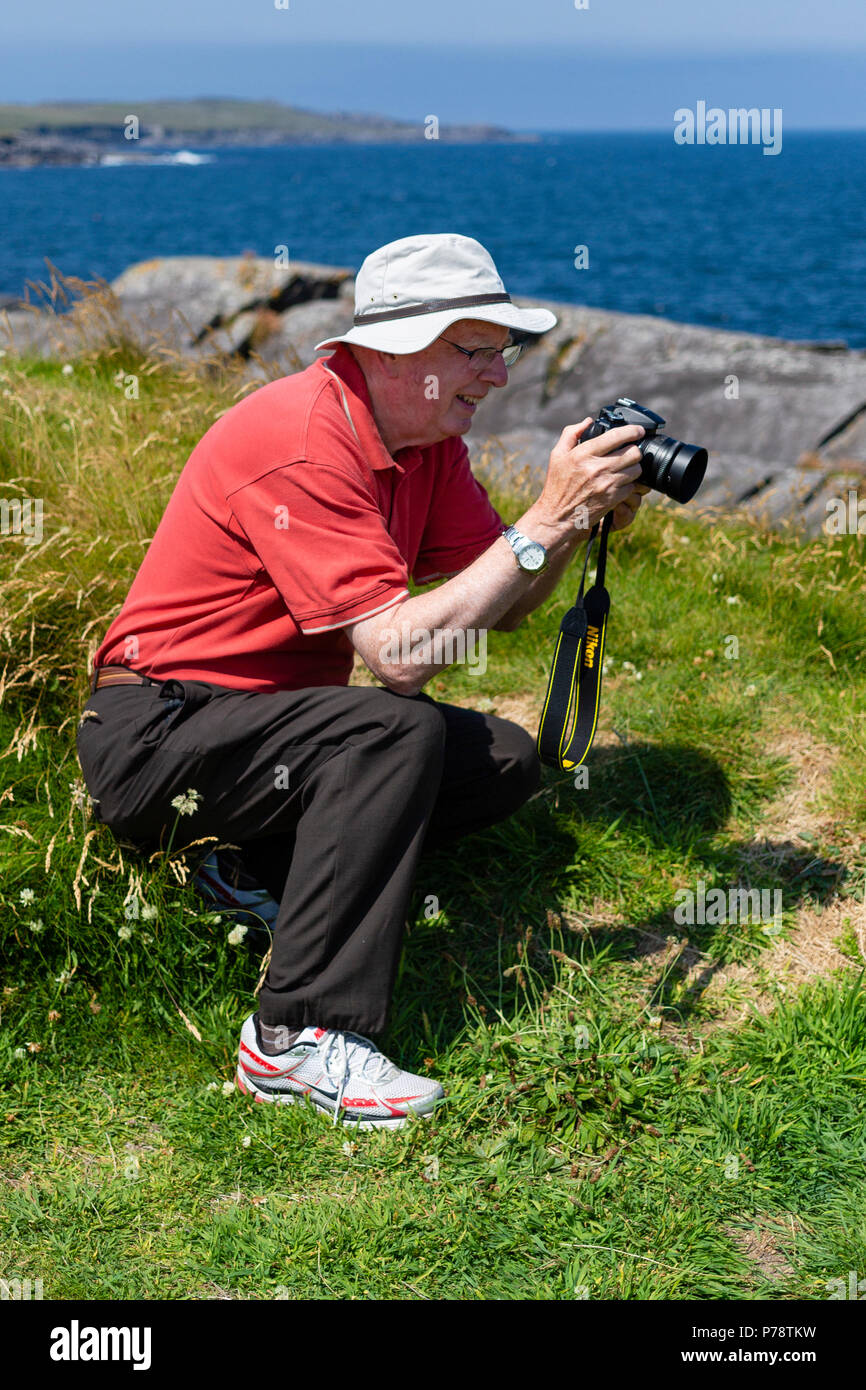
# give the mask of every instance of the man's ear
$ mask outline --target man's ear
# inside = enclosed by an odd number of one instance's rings
[[[376,355],[380,368],[384,375],[392,379],[396,379],[399,375],[398,355],[381,350],[377,350]]]

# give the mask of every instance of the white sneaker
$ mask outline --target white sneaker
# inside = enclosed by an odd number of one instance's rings
[[[371,1041],[353,1032],[306,1027],[288,1049],[273,1057],[262,1052],[256,1015],[252,1015],[243,1023],[236,1080],[239,1089],[261,1102],[293,1103],[307,1099],[318,1110],[332,1114],[334,1121],[360,1128],[403,1129],[411,1116],[428,1117],[445,1096],[439,1083],[401,1070],[376,1049]]]
[[[203,861],[196,873],[194,881],[199,894],[210,904],[214,904],[239,923],[247,923],[250,929],[250,943],[258,945],[269,945],[280,906],[264,888],[254,882],[245,871],[237,854],[227,850],[214,851]]]

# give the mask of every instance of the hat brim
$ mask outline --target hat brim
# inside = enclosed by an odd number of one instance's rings
[[[315,351],[333,347],[339,343],[354,344],[396,354],[408,354],[425,349],[452,324],[463,319],[479,320],[525,332],[537,334],[543,333],[555,326],[558,321],[556,315],[545,309],[521,309],[511,303],[494,305],[464,307],[366,325],[356,325],[345,334],[327,339],[315,345]]]

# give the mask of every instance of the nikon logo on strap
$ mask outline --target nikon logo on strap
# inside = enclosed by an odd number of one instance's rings
[[[598,716],[606,630],[610,601],[604,585],[607,545],[613,514],[609,511],[601,526],[594,525],[587,544],[579,590],[574,606],[562,618],[539,727],[537,745],[540,758],[550,766],[569,770],[584,762],[593,741]],[[590,556],[599,529],[601,533],[595,583],[584,596],[584,585]]]
[[[584,668],[592,668],[594,665],[595,657],[600,638],[600,633],[597,627],[589,625],[585,642],[585,647],[583,661]]]

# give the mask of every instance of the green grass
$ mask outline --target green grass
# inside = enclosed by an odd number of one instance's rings
[[[612,542],[608,584],[613,600],[601,728],[584,789],[548,770],[540,794],[509,822],[421,862],[384,1050],[404,1064],[439,1076],[450,1099],[433,1120],[402,1133],[351,1135],[317,1115],[222,1094],[261,963],[227,941],[228,924],[208,914],[185,878],[182,823],[171,855],[146,860],[91,820],[81,797],[73,727],[86,696],[86,662],[123,598],[185,458],[205,427],[247,388],[238,374],[151,362],[118,337],[109,348],[60,364],[0,359],[2,495],[44,497],[44,542],[0,537],[0,940],[3,963],[0,1036],[0,1277],[43,1277],[46,1298],[826,1299],[828,1280],[866,1275],[866,1227],[862,1203],[866,1022],[862,984],[865,863],[863,540],[773,535],[742,522],[707,525],[687,509],[652,507]],[[455,668],[433,683],[434,696],[538,714],[558,619],[572,598],[576,574],[515,634],[490,634],[486,674]],[[672,915],[677,891],[697,883],[783,889],[782,938],[754,924],[677,926]],[[778,956],[806,916],[826,926],[840,953],[835,970],[783,979]],[[116,374],[139,376],[139,400],[126,400]],[[788,822],[778,807],[798,793],[799,818]],[[507,514],[519,500],[496,497]]]

